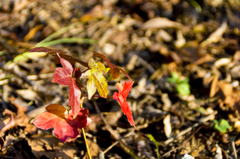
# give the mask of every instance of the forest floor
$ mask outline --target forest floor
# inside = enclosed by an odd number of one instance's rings
[[[161,0],[157,1],[137,0],[105,0],[101,2],[94,0],[85,1],[73,0],[5,0],[0,2],[0,131],[0,158],[7,159],[55,159],[87,158],[86,147],[83,137],[78,137],[75,141],[63,143],[52,133],[52,129],[48,130],[37,129],[33,124],[33,120],[41,113],[45,111],[45,107],[53,103],[68,107],[68,88],[51,82],[56,66],[54,56],[38,53],[26,54],[28,50],[36,46],[49,47],[65,51],[75,58],[87,62],[92,55],[94,51],[104,54],[114,64],[125,70],[134,81],[133,88],[126,99],[132,111],[137,130],[129,124],[127,119],[116,100],[95,97],[91,100],[84,99],[83,107],[87,108],[92,122],[85,130],[90,151],[93,158],[109,159],[130,158],[148,159],[161,158],[181,158],[184,154],[188,154],[198,159],[236,159],[240,157],[240,87],[239,83],[240,77],[240,0]],[[117,81],[123,82],[129,80],[122,73],[119,78],[109,83],[108,95],[112,96],[117,89],[115,85]],[[81,70],[83,66],[75,64]]]

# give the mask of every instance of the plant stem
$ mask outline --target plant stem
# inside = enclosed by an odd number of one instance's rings
[[[88,145],[86,137],[84,128],[82,128],[82,131],[85,143],[87,152],[89,159],[92,159]]]
[[[85,131],[84,128],[81,128],[84,139],[86,147],[87,152],[89,159],[92,159],[88,145],[88,143],[86,137]],[[82,104],[80,104],[80,108],[82,108]]]
[[[94,95],[91,97],[97,97],[104,98],[98,95]],[[113,96],[107,96],[107,98],[113,98]],[[88,97],[88,95],[83,95],[84,97]]]

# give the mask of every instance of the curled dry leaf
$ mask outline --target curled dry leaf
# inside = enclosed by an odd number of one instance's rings
[[[13,112],[7,109],[6,108],[3,112],[3,115],[10,115],[10,121],[1,128],[0,132],[4,132],[16,126],[15,116],[16,116]]]
[[[225,22],[223,22],[221,26],[214,32],[204,41],[199,45],[202,47],[203,47],[211,43],[215,43],[220,41],[222,37],[222,36],[226,30],[227,28],[227,23]]]
[[[166,115],[163,121],[164,125],[164,131],[167,138],[170,138],[171,137],[172,129],[170,121],[171,116],[170,115],[169,113],[168,115]]]
[[[153,18],[149,20],[143,24],[142,29],[152,29],[159,28],[157,29],[164,28],[181,28],[182,26],[182,24],[177,22],[172,21],[166,18],[160,17],[155,17],[157,18]]]

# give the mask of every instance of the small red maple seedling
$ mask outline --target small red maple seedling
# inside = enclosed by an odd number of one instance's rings
[[[108,85],[107,80],[104,75],[108,74],[108,80],[117,79],[119,76],[120,71],[129,78],[130,81],[126,81],[123,86],[119,81],[116,85],[120,93],[114,92],[113,99],[118,100],[122,109],[124,114],[127,116],[129,123],[137,129],[135,125],[131,110],[126,100],[127,97],[134,83],[125,71],[111,63],[109,59],[105,56],[97,52],[93,51],[93,58],[89,59],[88,64],[71,56],[66,54],[66,52],[60,50],[56,50],[44,47],[36,47],[28,51],[31,52],[43,52],[54,55],[57,63],[61,63],[62,67],[56,67],[53,77],[52,82],[67,86],[69,86],[69,104],[72,110],[68,111],[62,105],[52,104],[46,107],[47,111],[37,116],[33,123],[37,127],[45,130],[53,128],[54,134],[63,142],[68,142],[73,140],[80,136],[80,132],[79,129],[84,128],[91,123],[91,119],[88,116],[88,111],[86,108],[82,108],[83,101],[81,88],[86,88],[88,95],[88,99],[91,99],[97,90],[100,96],[100,97],[107,98],[108,90]],[[76,62],[88,68],[81,72],[79,69],[74,67]],[[105,67],[104,63],[100,62],[95,63],[94,57],[102,58],[106,63],[109,68]],[[88,78],[87,86],[84,87],[79,78]]]

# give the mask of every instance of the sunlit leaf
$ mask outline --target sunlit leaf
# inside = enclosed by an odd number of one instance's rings
[[[93,96],[97,89],[101,97],[107,98],[108,89],[108,85],[106,80],[104,76],[103,75],[107,73],[109,69],[105,68],[105,67],[101,62],[95,63],[95,61],[91,58],[88,63],[90,69],[82,74],[83,79],[84,78],[88,78],[87,89],[88,93],[88,97],[89,99]]]
[[[87,109],[83,108],[82,107],[75,118],[74,118],[72,113],[70,112],[68,113],[66,109],[61,105],[52,104],[46,107],[47,112],[45,112],[37,116],[33,123],[36,127],[46,130],[52,128],[54,129],[53,132],[61,141],[62,142],[69,142],[75,139],[79,136],[80,136],[79,128],[83,128],[90,124],[91,123],[91,119],[86,116],[89,114]]]
[[[129,123],[137,129],[134,123],[134,118],[133,120],[132,112],[126,100],[127,97],[131,89],[134,82],[132,81],[126,81],[122,87],[122,84],[121,83],[117,83],[117,87],[119,91],[119,93],[115,92],[114,91],[113,98],[114,99],[118,100],[122,109],[123,113],[127,116]]]
[[[62,59],[59,55],[60,61],[63,67],[62,68],[60,67],[56,68],[53,77],[52,82],[57,83],[63,85],[68,85],[69,87],[69,104],[72,108],[72,109],[74,116],[78,113],[80,109],[80,104],[81,106],[82,102],[80,99],[81,95],[81,92],[77,85],[76,80],[77,79],[72,77],[74,72],[72,64],[68,61],[63,58]]]

